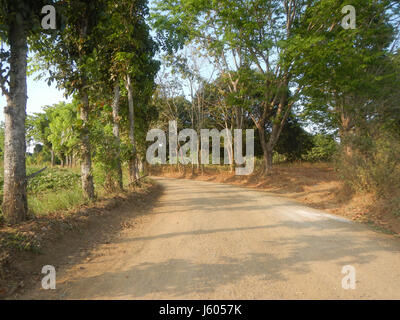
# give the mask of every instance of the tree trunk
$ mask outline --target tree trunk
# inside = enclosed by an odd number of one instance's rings
[[[54,152],[51,148],[50,152],[51,154],[51,167],[54,167],[54,163],[55,157]]]
[[[263,160],[264,164],[263,169],[263,174],[265,175],[269,175],[273,172],[272,171],[273,150],[267,143],[265,137],[265,129],[264,125],[257,125],[257,128],[259,133],[260,141],[263,152]]]
[[[353,149],[351,145],[351,141],[352,125],[351,117],[344,111],[344,107],[341,107],[342,113],[341,111],[340,119],[341,121],[339,131],[340,142],[342,146],[345,156],[349,157],[350,159],[353,155]]]
[[[11,54],[10,59],[10,73],[9,94],[7,94],[7,105],[4,109],[5,121],[4,162],[3,213],[6,221],[12,225],[26,219],[28,210],[27,204],[26,181],[26,170],[25,157],[26,151],[25,128],[27,93],[26,75],[27,69],[27,38],[23,24],[23,20],[18,12],[16,17],[10,27],[9,36]]]
[[[135,126],[134,111],[133,96],[131,80],[129,73],[126,77],[126,88],[128,92],[129,119],[130,128],[129,133],[129,137],[131,144],[131,154],[129,162],[129,166],[130,182],[131,184],[135,182],[135,181],[138,177],[137,170],[137,161],[136,147],[134,133]]]
[[[229,143],[228,154],[230,165],[230,173],[234,173],[236,168],[234,154],[234,148],[233,150],[234,145],[233,141],[229,138],[228,137]],[[234,134],[233,121],[231,124],[230,131],[232,134],[232,139],[234,138],[233,135]],[[226,128],[227,129],[228,129],[227,125]],[[241,129],[240,127],[239,129]]]
[[[138,174],[140,178],[140,174],[144,175],[145,168],[144,167],[144,162],[142,158],[140,157],[138,157]]]
[[[113,133],[116,145],[117,161],[117,168],[116,166],[117,174],[117,182],[118,186],[122,191],[123,187],[123,180],[121,163],[120,154],[120,143],[119,120],[119,110],[120,92],[120,88],[118,83],[117,83],[114,88],[114,98],[112,106],[113,114]]]
[[[84,89],[81,96],[82,107],[81,105],[80,114],[81,119],[83,122],[83,126],[81,134],[81,173],[82,185],[83,193],[85,197],[91,200],[95,198],[93,180],[92,172],[91,167],[91,156],[90,135],[88,126],[89,116],[89,101],[87,92]]]
[[[278,141],[283,128],[286,121],[290,113],[292,105],[288,105],[288,100],[286,88],[287,88],[287,81],[285,78],[284,87],[284,91],[283,91],[280,99],[278,108],[277,113],[274,118],[271,132],[269,137],[268,142],[266,142],[265,135],[265,127],[262,121],[263,125],[256,125],[259,131],[262,149],[263,149],[264,167],[263,174],[268,175],[272,174],[273,162],[273,151]]]

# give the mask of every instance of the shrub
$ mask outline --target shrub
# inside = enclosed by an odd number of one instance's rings
[[[30,194],[35,194],[51,190],[53,191],[71,189],[80,184],[80,175],[71,171],[72,170],[64,169],[48,168],[38,175],[33,178],[29,180],[27,188]],[[28,175],[38,170],[36,168],[29,168],[27,173]]]
[[[301,160],[306,153],[312,148],[313,144],[312,139],[312,135],[304,130],[301,125],[296,118],[290,117],[289,118],[283,129],[276,146],[274,150],[281,155],[285,155],[285,160],[289,162],[293,162],[297,160]]]
[[[343,155],[338,163],[341,176],[348,185],[354,190],[360,192],[372,192],[382,197],[389,197],[393,196],[395,190],[400,189],[400,140],[393,135],[389,134],[383,134],[378,138],[373,139],[366,137],[365,140],[370,140],[362,143],[362,149],[353,144],[353,154],[350,156]],[[367,145],[371,146],[368,148],[364,147]]]
[[[335,140],[333,136],[329,135],[321,134],[317,134],[312,137],[313,146],[306,154],[303,159],[307,161],[314,162],[324,162],[331,161],[336,153],[338,149],[338,144]]]

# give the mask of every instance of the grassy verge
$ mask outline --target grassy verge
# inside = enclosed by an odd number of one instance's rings
[[[60,191],[52,191],[28,197],[28,206],[31,213],[35,216],[47,215],[51,213],[66,210],[68,210],[86,202],[82,194],[81,190],[79,186],[74,186],[73,188]]]
[[[58,212],[62,212],[72,210],[81,205],[88,204],[82,193],[81,186],[80,172],[79,168],[67,168],[56,167],[52,168],[48,168],[28,181],[27,192],[28,190],[28,206],[30,217],[39,217]],[[3,168],[0,166],[0,226],[3,221],[2,216],[1,207],[3,196]],[[95,187],[98,199],[109,195],[109,192],[104,190],[100,182]],[[27,168],[27,176],[42,169],[43,167],[31,166]],[[124,176],[124,186],[127,186],[128,182],[127,173]]]
[[[97,197],[96,201],[91,202],[84,198],[81,188],[81,181],[79,172],[79,168],[65,168],[56,167],[52,168],[48,168],[36,176],[29,180],[27,188],[28,194],[28,206],[30,219],[16,226],[6,226],[0,208],[0,266],[7,257],[9,251],[40,251],[40,239],[36,235],[41,232],[41,228],[48,229],[47,224],[57,223],[75,215],[79,210],[95,207],[105,201],[120,197],[127,197],[130,193],[129,191],[113,193],[104,190],[100,184],[96,186]],[[2,202],[3,182],[3,171],[0,167],[0,207]],[[27,168],[27,176],[40,170],[40,167],[31,166]],[[143,179],[141,187],[145,190],[152,184],[149,180]],[[71,228],[68,222],[63,228]],[[135,192],[140,192],[140,188],[136,188]]]
[[[85,202],[80,189],[80,176],[77,168],[56,168],[48,168],[28,181],[27,192],[28,190],[28,205],[29,213],[32,217],[44,215],[57,211],[69,209]],[[0,206],[2,201],[3,187],[3,169],[0,167]],[[41,169],[40,167],[32,166],[27,168],[27,176]],[[1,221],[1,213],[0,211],[0,223]]]

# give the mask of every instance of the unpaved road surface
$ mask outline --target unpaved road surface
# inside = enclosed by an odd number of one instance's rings
[[[259,191],[226,185],[197,181],[156,178],[165,188],[164,194],[153,210],[135,222],[111,243],[104,244],[93,251],[90,258],[61,268],[57,272],[57,290],[34,289],[23,298],[68,299],[400,299],[400,240],[374,232],[359,224],[306,207],[287,199]],[[342,268],[347,265],[354,266],[356,273],[356,289],[342,289]]]

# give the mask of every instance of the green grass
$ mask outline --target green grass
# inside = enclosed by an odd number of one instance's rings
[[[28,206],[30,213],[36,216],[46,215],[50,213],[67,210],[85,202],[81,188],[79,168],[48,168],[33,178],[28,181],[27,192],[28,190]],[[3,168],[0,168],[0,206],[2,201],[3,187]],[[29,166],[27,169],[27,176],[41,169],[40,167],[34,166]],[[0,223],[1,221],[1,208],[0,210]]]
[[[27,188],[28,194],[28,204],[29,212],[35,216],[41,216],[62,211],[67,211],[87,202],[82,193],[81,185],[80,170],[78,167],[74,168],[64,168],[56,167],[52,168],[48,168],[33,178],[29,179]],[[3,168],[0,166],[0,223],[3,221],[2,216],[1,207],[3,192]],[[99,197],[107,196],[109,192],[105,191],[100,181],[95,186],[96,192]],[[43,167],[35,166],[27,166],[27,176],[38,171]],[[124,186],[127,187],[129,180],[127,169],[124,167]]]
[[[31,213],[33,213],[35,216],[46,215],[50,213],[56,212],[64,210],[68,210],[76,206],[85,202],[80,185],[73,187],[69,189],[58,190],[43,192],[36,194],[28,196],[28,207]]]
[[[74,172],[69,169],[61,168],[49,168],[44,171],[38,175],[28,181],[28,186],[27,186],[29,194],[38,194],[49,191],[62,190],[67,190],[72,189],[79,184],[80,180],[80,175]],[[29,168],[27,174],[28,176],[32,172],[38,171],[37,168]]]

